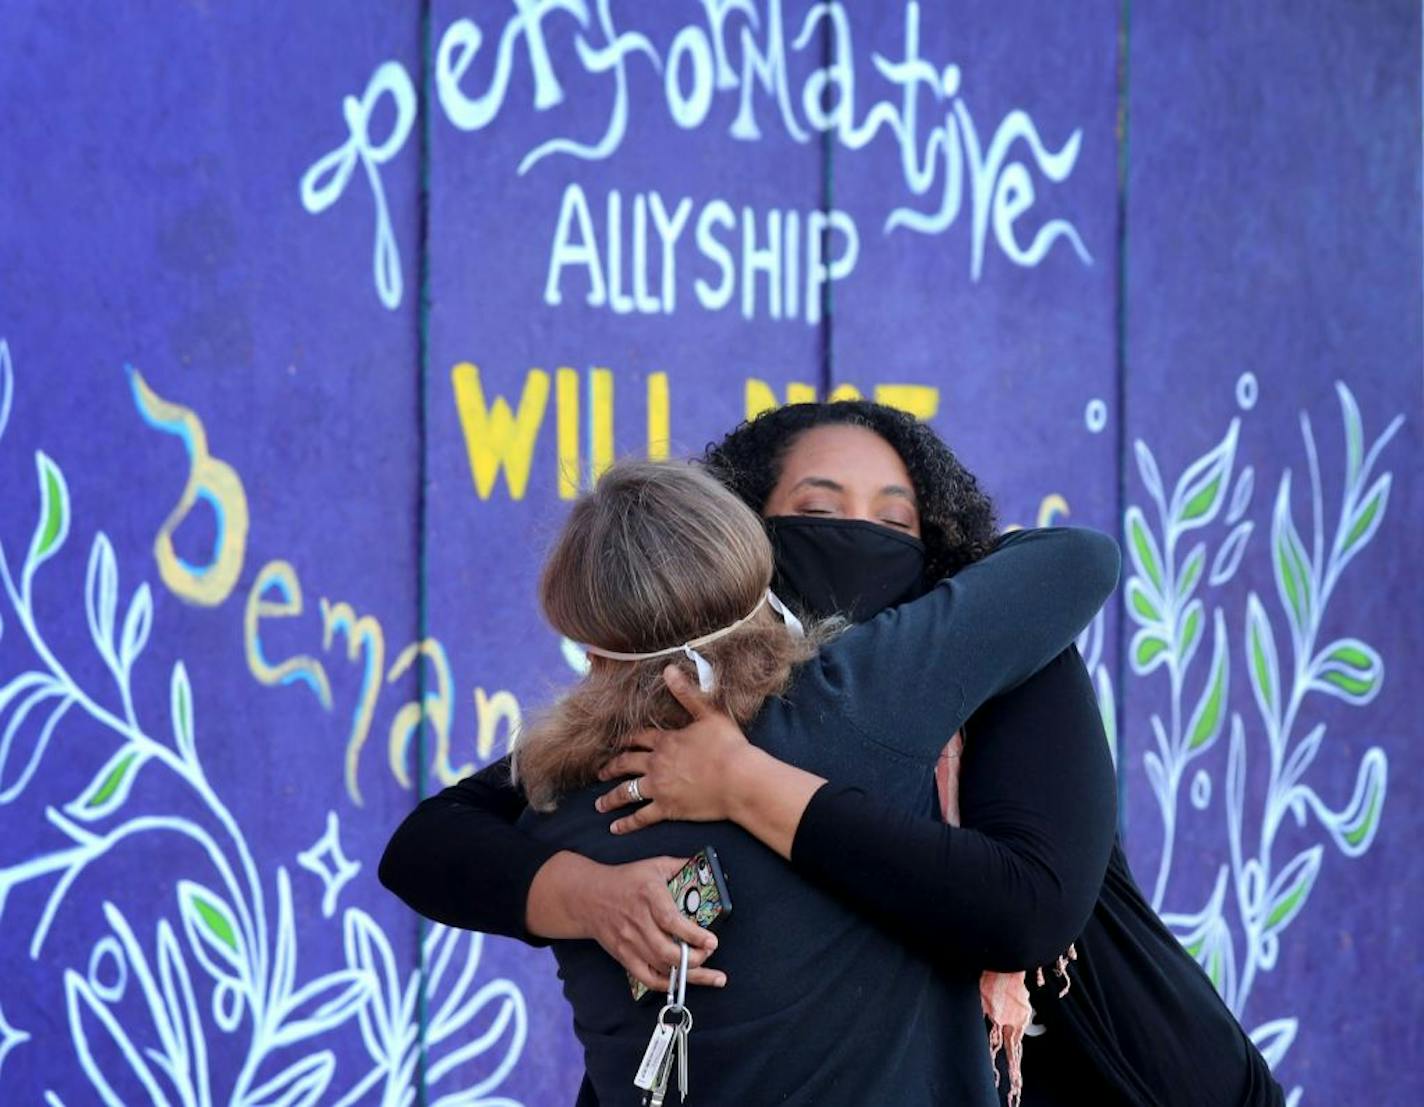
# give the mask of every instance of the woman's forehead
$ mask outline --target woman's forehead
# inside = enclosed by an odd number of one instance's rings
[[[912,483],[903,459],[889,442],[869,428],[846,424],[818,426],[801,434],[783,457],[779,485],[787,489],[809,479],[834,482],[845,487],[910,488]]]

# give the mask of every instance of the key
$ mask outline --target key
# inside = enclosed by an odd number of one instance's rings
[[[692,1021],[690,1012],[686,1012],[686,1018],[676,1033],[676,1038],[674,1046],[677,1052],[678,1079],[680,1102],[685,1102],[688,1094],[688,1078],[689,1060],[688,1045]]]
[[[671,1048],[664,1055],[654,1086],[645,1094],[644,1103],[649,1107],[663,1107],[666,1095],[677,1043],[676,1031],[669,1025],[668,1029],[673,1031],[671,1039]]]
[[[660,1012],[658,1023],[654,1030],[634,1079],[634,1086],[651,1092],[665,1068],[665,1063],[676,1038],[676,1030],[670,1023],[663,1021],[663,1016],[670,1008],[665,1008]]]

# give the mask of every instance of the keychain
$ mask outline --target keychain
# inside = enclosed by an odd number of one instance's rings
[[[643,1107],[661,1107],[664,1103],[673,1065],[677,1063],[680,1100],[685,1102],[688,1092],[688,1038],[693,1022],[692,1016],[685,1004],[689,949],[686,943],[681,943],[680,964],[670,969],[667,1004],[659,1011],[656,1025],[635,1077],[633,1085],[644,1091]]]

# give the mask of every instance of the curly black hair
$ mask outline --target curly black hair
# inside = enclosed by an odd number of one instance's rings
[[[702,462],[712,474],[760,515],[780,476],[784,458],[801,434],[818,427],[840,424],[863,427],[882,437],[899,454],[912,480],[918,503],[922,538],[927,552],[926,574],[931,581],[942,578],[989,554],[997,539],[997,523],[992,502],[935,431],[906,412],[878,403],[861,400],[823,403],[803,403],[774,408],[742,424],[705,450]]]

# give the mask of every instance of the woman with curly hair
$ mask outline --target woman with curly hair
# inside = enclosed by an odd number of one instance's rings
[[[951,975],[801,878],[779,853],[728,820],[703,825],[668,821],[630,837],[614,837],[597,805],[600,768],[644,729],[690,721],[662,679],[669,661],[700,688],[709,705],[744,728],[770,757],[877,789],[911,812],[951,729],[978,703],[1029,675],[1081,631],[1115,585],[1119,559],[1113,541],[1092,531],[1030,531],[896,611],[845,630],[792,616],[772,589],[773,549],[759,516],[707,473],[684,463],[617,464],[576,502],[543,569],[540,604],[555,630],[586,645],[591,669],[523,729],[513,753],[514,776],[531,802],[520,824],[540,840],[609,863],[716,848],[737,906],[720,928],[719,960],[731,983],[692,1002],[697,1028],[695,1088],[708,1103],[883,1104],[929,1107],[945,1102],[992,1107],[995,1099],[973,978]],[[660,1015],[630,1001],[620,967],[592,942],[560,941],[553,946],[590,1080],[602,1105],[637,1102],[633,1076]],[[985,650],[979,636],[965,634],[998,609],[1023,620],[1063,576],[1079,582],[1055,611]],[[887,532],[908,546],[916,523],[902,471],[876,480],[886,517],[901,517],[907,533]],[[894,452],[865,429],[843,428],[892,460]]]
[[[1228,1088],[1256,1054],[1202,977],[1143,904],[1112,836],[1115,784],[1090,683],[1075,652],[1070,651],[971,719],[959,798],[965,831],[935,824],[928,776],[918,815],[852,787],[831,786],[815,775],[786,787],[776,765],[748,778],[740,799],[754,806],[761,791],[773,793],[767,810],[732,813],[803,874],[965,980],[987,967],[1015,970],[1054,961],[1089,921],[1078,949],[1123,902],[1141,934],[1135,974],[1153,985],[1179,986],[1184,1020],[1168,1028],[1183,1045],[1159,1049],[1161,1057],[1189,1056],[1203,1042],[1224,1062],[1183,1081],[1176,1065],[1144,1064],[1139,1045],[1162,1028],[1108,1010],[1091,967],[1121,968],[1108,957],[1081,957],[1076,975],[1090,975],[1062,1005],[1062,1033],[1046,1035],[1029,1050],[1027,1103],[1258,1102],[1202,1089],[1202,1080]],[[776,586],[812,615],[842,610],[863,619],[984,557],[996,543],[992,506],[936,434],[904,414],[875,404],[841,403],[780,408],[736,430],[706,454],[708,469],[765,517],[777,551]],[[608,866],[533,841],[513,826],[525,802],[499,762],[418,807],[393,838],[380,874],[415,909],[444,922],[523,938],[589,936],[651,986],[682,940],[695,945],[694,965],[704,960],[716,940],[674,913],[664,884],[681,857]],[[679,804],[674,753],[699,746],[712,758],[734,757],[741,733],[674,687],[700,713],[690,732],[663,734],[639,772],[643,794],[656,798],[633,819],[709,817]],[[1003,1012],[1013,979],[984,975],[986,1008]],[[1061,985],[1028,977],[1042,1019]],[[999,1036],[1014,1051],[1020,1011],[1010,1003]],[[703,965],[690,978],[704,984],[726,984],[725,974]],[[1011,1071],[1000,1092],[1011,1098],[1018,1088]],[[780,826],[755,825],[779,809]],[[712,788],[709,803],[737,800]],[[587,1084],[580,1102],[596,1102]]]

